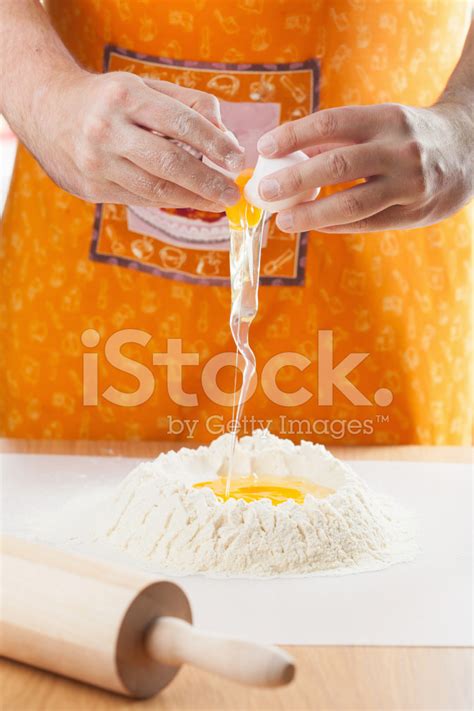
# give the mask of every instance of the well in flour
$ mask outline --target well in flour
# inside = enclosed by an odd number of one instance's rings
[[[223,435],[209,446],[162,454],[156,460],[141,464],[130,473],[115,493],[101,506],[98,538],[113,545],[155,571],[177,574],[197,573],[233,576],[281,576],[311,574],[346,573],[377,569],[414,558],[417,549],[412,518],[392,500],[371,490],[351,468],[334,457],[322,446],[303,441],[298,445],[260,430],[238,441],[233,475],[242,478],[255,477],[294,483],[297,489],[302,480],[324,492],[323,496],[307,492],[301,504],[291,498],[276,505],[270,499],[220,498],[207,486],[198,486],[203,482],[221,482],[227,471],[230,435]]]

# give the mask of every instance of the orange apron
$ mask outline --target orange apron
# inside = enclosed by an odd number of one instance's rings
[[[1,246],[0,345],[0,435],[32,438],[185,439],[189,434],[206,442],[224,430],[232,409],[209,391],[214,356],[234,350],[229,329],[228,254],[223,247],[222,221],[209,226],[210,243],[189,243],[194,215],[159,214],[155,224],[122,206],[90,206],[54,185],[24,147],[20,147],[4,218]],[[368,235],[281,234],[271,222],[263,251],[259,314],[250,331],[261,377],[245,412],[276,433],[333,444],[463,444],[471,440],[470,281],[472,216],[468,208],[435,226],[407,231],[392,230]],[[469,0],[124,0],[51,0],[46,3],[55,28],[78,61],[93,71],[120,69],[162,78],[215,93],[228,115],[244,123],[247,109],[257,122],[289,121],[321,108],[392,101],[415,105],[430,105],[443,88],[461,52],[469,18]],[[182,367],[182,391],[197,395],[191,406],[170,394],[176,369],[153,363],[153,354],[166,352],[171,339],[182,339],[182,351],[199,354],[199,365]],[[319,368],[332,343],[334,368],[350,354],[369,354],[346,375],[358,397],[335,384],[329,398]],[[279,403],[272,401],[262,383],[262,369],[273,357],[284,352],[297,353],[296,360],[278,370]],[[222,368],[215,378],[222,391],[232,391],[232,368]],[[296,406],[285,394],[302,390],[308,395]],[[132,394],[145,382],[143,403]],[[92,377],[84,393],[83,374]]]

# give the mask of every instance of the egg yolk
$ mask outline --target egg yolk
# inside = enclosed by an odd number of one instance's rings
[[[321,499],[333,494],[334,490],[303,479],[268,477],[245,476],[232,479],[229,494],[226,496],[226,477],[220,477],[215,480],[193,484],[194,488],[208,487],[212,490],[220,502],[224,502],[231,498],[242,499],[247,502],[257,501],[263,499],[269,499],[273,505],[278,505],[290,499],[299,504],[303,504],[307,494]]]
[[[246,169],[239,174],[235,180],[236,185],[240,188],[240,199],[236,204],[226,208],[226,214],[230,224],[231,229],[236,230],[243,230],[247,228],[255,228],[259,223],[262,213],[262,209],[256,207],[247,202],[244,195],[244,190],[245,186],[252,176],[254,170],[250,169]]]

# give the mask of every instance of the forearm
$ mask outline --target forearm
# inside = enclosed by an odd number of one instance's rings
[[[474,25],[472,21],[461,56],[439,99],[432,110],[448,119],[445,128],[445,146],[450,145],[450,151],[462,156],[457,167],[465,176],[463,183],[467,190],[466,198],[472,197],[474,193],[474,184],[472,173],[474,166],[474,58]]]
[[[81,73],[80,69],[62,43],[52,26],[46,13],[37,0],[0,0],[0,112],[4,114],[10,125],[22,141],[33,148],[35,131],[39,129],[40,107],[45,93],[53,91],[60,93],[61,82],[65,83],[72,73]]]
[[[474,121],[473,115],[474,99],[474,22],[472,22],[465,42],[462,54],[440,98],[438,103],[443,104],[456,104],[465,111],[466,115]]]

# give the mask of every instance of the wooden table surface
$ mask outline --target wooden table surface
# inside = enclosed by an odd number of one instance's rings
[[[0,700],[3,711],[111,711],[136,708],[169,711],[356,711],[381,710],[406,711],[454,711],[471,709],[473,704],[472,677],[473,651],[467,648],[361,647],[344,647],[294,646],[287,648],[297,661],[297,678],[289,687],[277,690],[257,690],[245,688],[191,668],[182,669],[173,683],[158,696],[147,701],[133,701],[7,660],[0,662]],[[0,452],[58,453],[152,457],[170,446],[158,443],[63,442],[0,440]],[[342,459],[357,459],[434,460],[452,462],[472,462],[472,450],[465,447],[389,447],[331,448]]]

